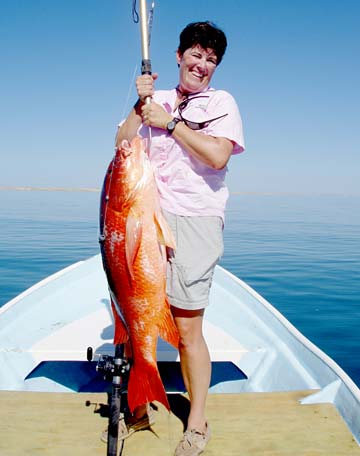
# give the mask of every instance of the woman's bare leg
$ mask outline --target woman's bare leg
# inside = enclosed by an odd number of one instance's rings
[[[206,421],[205,410],[206,400],[210,383],[211,371],[211,363],[208,348],[202,332],[204,309],[196,310],[183,310],[178,308],[172,307],[173,314],[180,336],[179,350],[181,367],[184,382],[190,398],[190,413],[188,419],[188,429],[195,429],[199,431],[204,432],[206,428]]]

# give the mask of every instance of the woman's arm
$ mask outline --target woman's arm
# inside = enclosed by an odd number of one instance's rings
[[[172,134],[173,138],[185,149],[193,156],[208,166],[215,169],[221,169],[225,167],[230,157],[233,150],[233,143],[228,139],[224,137],[215,137],[203,134],[197,131],[192,130],[180,121],[176,126]],[[153,102],[149,104],[144,104],[141,108],[141,113],[144,124],[150,126],[161,128],[165,130],[167,125],[174,117],[165,111],[162,106]]]
[[[126,120],[122,123],[117,132],[115,142],[115,148],[119,148],[123,140],[131,141],[135,137],[140,126],[142,122],[141,111],[141,107],[143,103],[139,99],[134,106]]]
[[[228,139],[224,137],[217,137],[201,134],[200,132],[194,131],[187,127],[183,122],[179,122],[172,134],[172,135],[177,142],[193,156],[211,168],[219,170],[225,167],[233,151],[233,143]]]

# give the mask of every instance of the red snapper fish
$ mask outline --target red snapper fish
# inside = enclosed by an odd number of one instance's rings
[[[175,248],[175,242],[171,231],[160,209],[158,192],[152,168],[145,150],[145,141],[137,136],[130,144],[126,141],[118,148],[106,174],[102,191],[100,213],[101,250],[104,268],[107,277],[115,325],[114,344],[122,344],[130,340],[133,360],[130,371],[128,386],[128,402],[131,412],[140,405],[156,400],[170,410],[165,390],[159,374],[156,358],[157,340],[159,336],[177,348],[179,339],[178,332],[172,316],[166,294],[166,246]]]

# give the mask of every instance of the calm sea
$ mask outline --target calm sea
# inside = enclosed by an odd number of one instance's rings
[[[340,196],[278,196],[232,195],[229,200],[225,231],[225,252],[221,264],[254,288],[282,313],[307,337],[328,354],[360,385],[360,197]],[[99,252],[97,239],[98,233],[97,225],[99,194],[86,192],[5,191],[0,191],[0,306],[25,289],[47,276],[79,260],[87,258]]]

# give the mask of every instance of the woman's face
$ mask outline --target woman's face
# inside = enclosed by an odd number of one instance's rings
[[[179,87],[182,92],[191,93],[200,92],[208,87],[217,65],[217,57],[212,49],[204,49],[199,45],[195,45],[195,46],[186,50],[181,56],[178,50],[176,54],[177,62],[180,66]]]

